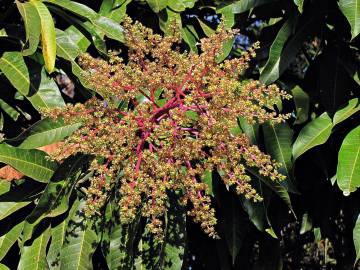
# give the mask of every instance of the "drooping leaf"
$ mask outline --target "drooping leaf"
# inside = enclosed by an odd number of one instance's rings
[[[212,36],[210,35],[214,34],[215,31],[205,23],[201,20],[198,17],[197,19],[203,31],[207,37]]]
[[[18,210],[26,206],[32,202],[29,201],[22,201],[18,202],[1,202],[0,207],[0,220],[1,220],[7,217]]]
[[[182,26],[182,22],[181,18],[180,13],[174,11],[168,8],[164,9],[158,13],[159,21],[159,26],[165,35],[169,35],[174,34],[170,32],[171,28],[170,29],[171,24],[175,22],[179,27],[180,29]]]
[[[181,269],[183,264],[184,258],[185,249],[186,241],[186,214],[185,209],[181,206],[172,198],[167,214],[166,228],[165,235],[165,240],[161,251],[160,258],[160,269],[169,270],[177,269]]]
[[[65,104],[63,100],[56,84],[52,79],[48,77],[45,71],[40,69],[40,66],[35,63],[31,62],[29,67],[27,66],[21,53],[19,52],[5,52],[0,59],[0,68],[4,74],[14,87],[31,102],[34,107],[38,109],[41,108],[48,108],[62,106]]]
[[[269,56],[269,61],[261,72],[260,81],[266,84],[270,84],[274,82],[285,72],[296,56],[306,40],[317,31],[321,25],[321,16],[318,15],[315,10],[310,10],[309,12],[305,13],[298,19],[296,15],[291,15],[291,17],[283,26],[272,46],[272,53],[275,57]],[[296,22],[297,27],[295,34],[288,38],[289,33],[291,26],[295,25]]]
[[[168,0],[146,0],[151,9],[156,13],[158,13],[165,8],[168,4]]]
[[[292,94],[294,101],[296,109],[296,120],[293,124],[301,124],[307,121],[308,120],[309,108],[309,97],[307,93],[302,90],[299,86],[297,86],[292,89]]]
[[[347,119],[360,110],[360,106],[358,98],[355,98],[348,101],[348,105],[345,107],[341,109],[336,112],[333,118],[333,124],[334,126]]]
[[[196,1],[194,0],[168,0],[168,6],[173,10],[178,12],[182,12],[183,11],[187,8],[193,8],[195,4]]]
[[[45,230],[32,242],[30,246],[24,246],[21,254],[20,261],[18,266],[18,270],[22,270],[29,269],[38,270],[49,269],[48,264],[46,260],[46,248],[51,235],[50,230],[50,226]]]
[[[122,27],[116,22],[109,18],[102,16],[98,14],[93,10],[87,6],[80,3],[74,1],[64,0],[47,0],[46,2],[50,3],[73,13],[91,22],[93,26],[110,38],[124,43],[124,36]]]
[[[304,12],[303,11],[303,8],[304,0],[294,0],[294,2],[297,6],[300,13]]]
[[[339,151],[338,157],[338,161],[336,177],[339,188],[342,190],[345,196],[350,195],[350,193],[355,191],[360,185],[360,125],[348,133],[343,141]]]
[[[37,109],[43,108],[47,108],[62,107],[66,105],[61,95],[61,93],[57,85],[53,79],[46,74],[45,69],[38,70],[36,66],[30,65],[30,77],[40,78],[38,89],[34,94],[30,94],[26,97],[32,104]]]
[[[100,14],[109,18],[113,20],[118,23],[121,22],[125,15],[127,6],[132,0],[106,0],[102,2],[102,3],[99,14]]]
[[[281,183],[288,191],[293,192],[297,192],[293,181],[292,164],[292,159],[291,161],[292,154],[292,150],[291,146],[293,134],[292,130],[287,123],[272,125],[266,122],[263,127],[266,149],[269,154],[275,159],[283,165],[280,167],[279,172],[286,176],[286,180],[282,181]]]
[[[56,35],[57,51],[57,55],[62,58],[71,62],[72,67],[72,71],[74,75],[81,79],[81,74],[83,71],[81,67],[76,63],[75,59],[81,52],[80,48],[72,41],[69,35],[65,32],[58,29],[56,29]]]
[[[217,12],[220,13],[225,9],[231,9],[232,13],[236,14],[245,12],[258,6],[273,2],[276,2],[276,0],[239,0],[229,4],[221,5],[219,6],[221,7],[217,8]]]
[[[0,270],[10,270],[10,268],[9,268],[4,264],[0,263]]]
[[[3,259],[11,247],[16,241],[20,235],[24,224],[22,223],[24,222],[21,222],[15,225],[3,235],[0,238],[0,261]]]
[[[207,170],[204,174],[202,178],[202,181],[207,184],[208,187],[207,192],[209,195],[214,196],[212,181],[213,181],[212,178],[212,172]]]
[[[280,65],[281,55],[285,44],[288,39],[292,33],[293,28],[296,20],[292,17],[286,21],[278,32],[276,37],[270,48],[269,57],[264,67],[261,72],[259,79],[263,84],[269,84],[275,81],[280,75]]]
[[[98,244],[99,238],[94,228],[94,224],[93,220],[85,217],[84,211],[85,201],[74,201],[78,206],[78,208],[69,220],[66,233],[66,237],[60,253],[60,262],[62,270],[86,270],[93,269],[92,257]]]
[[[171,198],[165,220],[165,237],[163,243],[156,242],[150,232],[146,228],[138,244],[138,251],[139,255],[136,257],[134,265],[136,270],[147,269],[160,269],[169,270],[182,268],[186,238],[185,228],[186,224],[186,215],[183,207],[176,203],[174,198]]]
[[[339,0],[339,5],[340,9],[344,15],[347,19],[351,27],[351,34],[353,40],[360,32],[360,1],[358,0]]]
[[[46,0],[43,2],[52,4],[58,6],[67,10],[74,14],[78,15],[84,19],[91,20],[98,18],[98,14],[92,9],[86,5],[80,3],[75,1],[67,0]]]
[[[81,52],[85,52],[91,43],[75,26],[72,25],[69,27],[64,31],[69,39],[79,48]],[[60,58],[62,53],[60,51],[60,55],[58,51],[58,56],[59,54]],[[69,56],[70,56],[74,55],[72,53],[70,54],[69,52]]]
[[[100,31],[94,27],[92,23],[89,21],[84,22],[74,16],[71,16],[63,9],[57,6],[53,5],[49,5],[49,9],[54,12],[58,14],[61,18],[65,20],[70,24],[76,26],[77,29],[85,36],[87,40],[90,40],[101,55],[105,56],[107,55],[107,51],[105,42],[101,35]]]
[[[232,11],[232,9],[231,5],[230,5],[226,7],[221,9],[222,10],[217,12],[222,15],[222,19],[226,28],[226,29],[230,29],[234,26],[235,22],[235,15]]]
[[[47,154],[39,150],[33,149],[21,149],[8,145],[4,143],[0,143],[0,162],[6,163],[14,168],[19,171],[35,180],[42,182],[46,182],[50,179],[54,172],[57,166],[54,162],[46,158]]]
[[[354,242],[356,256],[354,264],[354,266],[359,259],[360,257],[360,214],[357,218],[355,225],[353,229],[353,244]]]
[[[30,91],[36,91],[36,87],[30,83],[30,79],[29,72],[23,57],[21,53],[17,52],[5,52],[0,59],[0,68],[6,77],[11,83],[21,94],[26,96]]]
[[[20,114],[18,111],[5,102],[4,100],[0,99],[0,108],[7,114],[15,121],[17,120]]]
[[[308,123],[305,127],[303,127],[295,141],[293,145],[292,154],[295,161],[296,159],[310,149],[321,144],[325,143],[330,136],[332,127],[332,123],[331,119],[327,113],[323,113],[323,114],[316,118],[312,121]]]
[[[229,55],[233,47],[234,41],[235,43],[235,38],[232,38],[226,41],[222,44],[222,48],[220,52],[216,57],[216,59],[215,59],[217,63],[220,63],[226,59]]]
[[[189,45],[190,50],[194,52],[194,53],[198,53],[198,50],[197,45],[196,47],[198,37],[195,36],[194,33],[196,34],[196,32],[193,26],[191,25],[187,25],[181,29],[181,32],[183,40]]]
[[[12,139],[6,140],[6,142],[11,143],[20,143],[17,148],[28,149],[32,149],[37,148],[55,143],[60,141],[70,135],[82,125],[80,123],[70,124],[65,124],[60,118],[56,121],[49,118],[45,118],[37,122],[22,133],[16,137]]]
[[[74,203],[71,208],[66,218],[58,224],[54,226],[52,224],[51,233],[51,243],[49,249],[47,253],[47,259],[50,269],[54,270],[59,269],[61,269],[60,260],[60,255],[61,249],[64,243],[66,235],[66,231],[68,224],[69,220],[75,213],[78,209],[78,204]]]
[[[300,234],[303,234],[309,231],[313,228],[312,220],[308,213],[307,212],[303,214],[302,221],[300,230]]]
[[[41,33],[41,41],[43,56],[44,57],[46,70],[50,73],[54,70],[56,57],[56,39],[55,28],[52,16],[46,6],[40,1],[32,1],[30,2],[34,7],[38,14],[40,19]]]
[[[90,157],[78,155],[70,158],[64,161],[55,172],[46,187],[36,206],[30,214],[26,218],[23,233],[23,242],[31,238],[33,231],[42,220],[47,217],[55,217],[64,213],[68,210],[70,197],[79,174],[78,173],[84,164],[90,161]]]
[[[273,181],[261,175],[255,170],[251,168],[246,168],[247,171],[253,176],[257,178],[267,186],[279,196],[285,203],[294,214],[291,202],[290,197],[287,191],[279,182],[280,181]]]
[[[16,4],[19,11],[23,19],[25,27],[26,33],[26,41],[29,45],[27,49],[23,50],[23,54],[26,55],[30,55],[34,53],[37,49],[39,43],[40,33],[40,18],[35,8],[32,4],[28,2],[24,2],[16,1]]]
[[[28,180],[23,183],[0,195],[0,221],[22,208],[30,204],[41,190],[43,185],[39,183],[34,181]]]
[[[257,124],[250,125],[245,119],[240,117],[239,119],[238,117],[239,124],[243,132],[247,135],[250,140],[251,144],[257,144],[258,140],[259,129],[259,125]]]
[[[122,42],[122,43],[126,41],[124,36],[123,29],[119,24],[112,20],[106,17],[102,16],[101,16],[95,20],[91,21],[94,26],[101,31],[109,38]]]

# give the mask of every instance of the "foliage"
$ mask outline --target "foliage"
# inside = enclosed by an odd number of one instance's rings
[[[359,0],[254,1],[134,0],[75,1],[65,0],[51,0],[1,1],[0,32],[0,81],[2,88],[0,99],[0,124],[5,138],[0,145],[0,161],[13,167],[24,174],[23,179],[10,182],[0,181],[0,268],[27,268],[30,263],[32,269],[129,269],[133,267],[142,269],[187,269],[190,265],[194,269],[316,269],[321,267],[350,269],[358,258],[359,234],[359,190],[359,108]],[[224,44],[216,61],[221,64],[226,58],[237,59],[258,40],[261,47],[240,80],[259,80],[266,84],[275,83],[294,97],[290,101],[277,100],[271,109],[291,116],[285,124],[277,125],[248,123],[241,116],[232,132],[245,134],[261,151],[270,155],[284,166],[279,170],[287,177],[283,182],[270,181],[255,170],[248,170],[251,185],[263,199],[260,203],[247,200],[223,183],[224,177],[221,172],[207,172],[202,178],[209,188],[208,193],[218,221],[215,229],[221,239],[212,241],[184,214],[191,209],[178,204],[177,194],[171,194],[168,198],[164,214],[163,242],[156,242],[148,230],[146,218],[140,218],[137,212],[131,224],[120,224],[119,192],[111,192],[102,210],[105,214],[88,218],[83,215],[90,181],[95,173],[88,170],[93,157],[85,155],[70,156],[60,163],[51,161],[43,151],[36,148],[61,141],[78,129],[80,125],[41,117],[40,110],[84,102],[95,95],[104,82],[97,83],[84,77],[83,67],[79,65],[78,56],[84,52],[109,60],[116,53],[127,63],[126,33],[120,24],[126,14],[157,32],[171,36],[175,20],[183,42],[178,45],[180,51],[187,50],[201,55],[200,39],[212,35],[222,19],[226,28],[239,28],[241,32]],[[160,107],[165,98],[163,94],[157,97]],[[150,107],[140,96],[137,102]],[[118,103],[122,111],[128,104]]]

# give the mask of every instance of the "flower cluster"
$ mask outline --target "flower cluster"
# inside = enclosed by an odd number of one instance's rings
[[[119,203],[121,220],[125,223],[131,222],[139,212],[149,220],[148,229],[161,238],[169,194],[174,193],[178,195],[182,204],[189,206],[189,214],[209,236],[216,236],[215,227],[216,219],[207,190],[208,186],[202,181],[204,174],[216,170],[220,173],[226,186],[234,186],[237,192],[257,202],[262,199],[251,184],[251,179],[247,173],[247,168],[255,168],[262,175],[277,181],[284,178],[277,170],[279,165],[267,155],[261,152],[256,145],[251,145],[246,135],[233,131],[238,125],[238,117],[242,117],[250,123],[262,123],[266,121],[281,122],[288,116],[279,114],[269,109],[279,99],[290,98],[285,92],[281,91],[274,85],[267,87],[254,80],[241,81],[240,78],[254,54],[257,44],[240,57],[218,63],[217,59],[222,49],[222,44],[234,36],[236,31],[220,28],[213,36],[201,40],[201,55],[181,50],[179,46],[181,39],[179,33],[174,29],[174,35],[164,37],[127,18],[124,23],[128,51],[126,59],[113,55],[109,61],[95,59],[88,55],[81,56],[80,64],[86,71],[86,79],[103,98],[103,100],[94,98],[83,104],[69,105],[64,108],[54,109],[44,114],[54,118],[60,117],[69,122],[83,122],[82,127],[66,139],[61,149],[54,154],[55,159],[62,160],[75,153],[91,154],[96,157],[90,166],[94,172],[87,190],[87,214],[97,213],[106,202],[111,189],[118,187],[120,195]]]

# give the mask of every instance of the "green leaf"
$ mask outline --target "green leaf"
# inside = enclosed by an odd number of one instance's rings
[[[234,26],[235,22],[235,15],[232,11],[232,7],[230,6],[228,6],[217,12],[220,13],[222,15],[222,19],[224,22],[226,29],[230,29]]]
[[[286,180],[280,182],[288,191],[293,192],[297,192],[296,188],[293,182],[292,165],[292,157],[291,146],[293,134],[292,130],[287,123],[283,123],[275,125],[264,123],[263,127],[266,149],[269,154],[275,159],[282,164],[282,167],[278,169],[280,173],[286,176]]]
[[[35,208],[33,210],[27,217],[25,221],[23,233],[23,242],[31,238],[34,229],[45,217],[55,217],[64,213],[68,210],[70,197],[76,183],[79,175],[78,173],[82,166],[90,161],[90,157],[77,155],[69,158],[62,163],[56,171],[50,181],[47,185]]]
[[[9,191],[10,190],[10,186],[11,186],[10,182],[5,180],[0,180],[0,195],[1,195]]]
[[[3,189],[1,190],[0,201],[2,205],[3,203],[4,202],[26,202],[24,201],[30,202],[34,200],[42,191],[45,185],[43,183],[29,179],[24,180],[14,181],[11,188],[7,191],[3,186],[2,184]]]
[[[38,109],[41,108],[50,108],[65,105],[60,92],[55,82],[51,78],[47,76],[45,70],[41,70],[38,64],[33,63],[28,67],[25,63],[23,56],[20,52],[5,52],[0,60],[0,68],[4,74],[14,87],[31,102],[34,107]],[[40,76],[40,82],[37,81]],[[28,73],[30,69],[31,74]]]
[[[29,201],[25,201],[21,202],[1,202],[0,207],[0,220],[1,220],[7,217],[18,210],[26,206],[32,202]]]
[[[133,0],[104,0],[101,5],[99,14],[103,15],[113,20],[118,23],[122,21],[126,13],[126,11],[127,5]]]
[[[126,269],[131,267],[132,262],[134,254],[134,247],[133,242],[136,234],[138,222],[133,223],[128,225],[123,225],[120,223],[119,210],[119,205],[112,200],[107,204],[105,216],[105,228],[103,236],[102,245],[102,250],[104,254],[109,270]]]
[[[251,144],[255,145],[258,142],[259,126],[258,124],[254,124],[252,125],[247,122],[244,118],[241,117],[237,119],[242,130],[247,136],[250,140]]]
[[[293,213],[294,215],[294,213],[291,202],[290,197],[287,191],[279,182],[280,181],[273,181],[268,178],[261,175],[258,172],[251,168],[246,168],[247,171],[252,175],[257,178],[267,186],[279,196],[285,203]]]
[[[69,39],[79,48],[81,52],[85,52],[91,43],[75,26],[72,25],[68,28],[64,31]],[[61,57],[62,53],[63,52],[61,52],[57,54]],[[57,42],[61,44],[60,40],[57,39]],[[69,56],[72,57],[73,55],[73,53],[69,54]],[[73,49],[73,45],[69,45],[72,47]],[[66,56],[68,55],[66,54],[65,54]]]
[[[174,198],[172,198],[168,210],[167,215],[165,235],[165,239],[160,256],[161,260],[159,269],[169,270],[178,269],[182,269],[184,258],[185,249],[186,241],[186,214],[185,209],[176,202]]]
[[[338,156],[338,161],[336,177],[339,188],[342,190],[345,196],[350,195],[350,193],[355,191],[360,185],[360,125],[347,134],[341,145]]]
[[[285,23],[279,32],[273,44],[272,44],[268,62],[267,63],[261,72],[260,81],[266,84],[270,84],[276,81],[287,69],[298,53],[304,41],[308,39],[311,35],[319,29],[321,25],[320,17],[314,8],[307,13],[302,15],[299,20],[296,14],[292,14],[289,19]],[[288,38],[292,31],[292,29],[295,24],[298,26],[294,35],[290,38]]]
[[[3,259],[9,250],[16,241],[20,235],[24,224],[22,221],[21,223],[19,223],[14,226],[3,235],[0,238],[0,261]]]
[[[159,19],[159,24],[160,28],[164,33],[165,35],[169,35],[174,34],[170,32],[170,28],[171,24],[175,22],[181,29],[182,23],[180,13],[175,12],[170,9],[166,8],[167,9],[163,9],[158,15]]]
[[[331,119],[327,113],[324,113],[310,122],[304,127],[303,127],[295,141],[293,145],[292,154],[295,161],[296,159],[307,151],[314,147],[325,143],[330,136],[332,128],[332,123]]]
[[[134,265],[137,270],[147,269],[160,269],[169,270],[182,268],[186,238],[186,234],[185,230],[186,226],[186,218],[185,209],[176,202],[177,199],[171,198],[165,218],[165,235],[163,243],[155,242],[152,234],[145,228],[145,232],[143,233],[138,246],[139,255],[136,259]]]
[[[294,2],[297,6],[300,13],[304,12],[303,11],[303,8],[304,0],[294,0]]]
[[[69,220],[68,225],[66,232],[66,237],[60,253],[60,261],[62,270],[88,270],[93,268],[92,257],[98,244],[99,238],[94,228],[94,223],[92,219],[85,217],[84,212],[85,201],[75,201],[75,203],[78,207],[77,209]]]
[[[197,19],[203,31],[207,37],[212,36],[210,35],[214,34],[215,31],[205,23],[201,20],[198,17]]]
[[[58,56],[66,60],[70,61],[70,62],[72,66],[72,70],[73,74],[77,76],[80,80],[82,77],[82,73],[83,71],[81,67],[76,63],[75,59],[81,52],[80,48],[78,46],[70,37],[67,32],[62,31],[58,29],[56,29],[56,34],[57,54]]]
[[[18,148],[27,149],[32,149],[37,148],[55,143],[61,141],[65,138],[71,135],[74,131],[78,129],[81,125],[80,123],[70,124],[65,124],[60,118],[56,121],[49,118],[45,118],[37,122],[15,138],[5,141],[11,143],[16,143],[21,142],[18,146]]]
[[[353,40],[360,32],[360,1],[358,0],[339,0],[339,5],[340,9],[344,15],[347,19],[351,27],[351,34]]]
[[[83,18],[83,19],[92,20],[98,18],[99,15],[92,9],[85,5],[74,1],[68,0],[46,0],[43,2],[52,4],[58,6],[67,10]]]
[[[354,266],[359,259],[360,257],[360,215],[358,215],[355,225],[353,229],[353,239],[355,250],[356,256],[354,264]]]
[[[151,9],[156,13],[158,13],[165,8],[168,4],[168,0],[146,0]],[[170,0],[172,1],[174,0]]]
[[[34,6],[29,2],[20,2],[16,0],[16,4],[19,11],[23,19],[25,27],[26,33],[26,41],[29,45],[28,49],[23,50],[23,54],[26,55],[30,55],[34,53],[37,49],[39,43],[40,33],[40,18]]]
[[[173,10],[179,12],[185,11],[186,8],[193,8],[195,4],[195,0],[172,0],[168,1],[168,6]]]
[[[54,22],[50,13],[46,6],[40,1],[32,0],[30,3],[34,6],[38,14],[40,19],[41,31],[41,40],[43,56],[44,57],[46,70],[50,73],[54,70],[55,66],[56,54],[56,38]]]
[[[270,48],[269,57],[266,63],[261,72],[259,79],[263,84],[269,84],[275,81],[280,75],[280,67],[281,55],[283,51],[284,46],[286,42],[292,33],[293,28],[295,23],[294,17],[290,17],[282,26],[278,32]]]
[[[65,11],[57,6],[53,5],[49,5],[49,9],[59,15],[62,19],[66,20],[69,24],[76,26],[76,28],[87,38],[85,39],[91,40],[97,50],[101,55],[105,56],[107,55],[107,51],[105,42],[99,30],[94,27],[94,26],[90,21],[84,22],[74,16],[69,15],[68,12]]]
[[[302,90],[298,85],[291,90],[295,105],[296,109],[296,120],[293,124],[301,124],[307,121],[308,120],[309,108],[309,97],[307,93]]]
[[[9,268],[5,265],[1,263],[0,264],[0,270],[10,270],[10,268]]]
[[[58,224],[54,226],[52,224],[51,233],[51,242],[48,253],[47,254],[47,260],[49,264],[50,269],[54,270],[59,269],[61,269],[60,260],[60,255],[61,249],[65,241],[66,234],[66,230],[68,225],[69,220],[70,220],[78,209],[78,205],[79,204],[75,203],[71,206],[71,208],[67,216],[63,221]]]
[[[57,166],[54,162],[46,158],[47,154],[39,150],[33,149],[30,150],[26,149],[21,149],[8,145],[4,143],[0,143],[0,161],[9,165],[15,168],[15,169],[32,178],[35,180],[42,182],[46,182],[50,179],[54,172]]]
[[[101,31],[108,37],[115,40],[119,41],[123,43],[125,42],[124,31],[122,27],[119,24],[112,20],[106,17],[102,16],[92,21],[92,23],[95,27]]]
[[[196,47],[198,37],[193,34],[195,33],[196,35],[196,32],[193,26],[191,25],[187,25],[181,29],[181,32],[183,40],[188,44],[191,51],[195,53],[198,53],[198,49],[197,46]]]
[[[336,112],[333,118],[333,124],[334,126],[347,119],[360,110],[360,107],[358,98],[355,98],[348,101],[348,105],[345,107],[341,109]]]
[[[301,225],[300,232],[301,235],[307,233],[305,232],[311,231],[311,230],[313,227],[312,219],[311,218],[307,212],[303,214],[302,221]]]
[[[276,2],[276,0],[239,0],[229,4],[225,5],[221,5],[221,6],[217,8],[217,13],[221,13],[224,9],[231,9],[232,13],[236,14],[245,12],[258,6],[273,2]]]
[[[117,40],[124,43],[124,38],[123,29],[118,23],[109,18],[102,16],[98,14],[93,10],[85,5],[78,3],[74,1],[64,0],[47,0],[47,2],[60,7],[82,17],[85,19],[89,20],[92,24],[94,26],[108,37],[112,39]]]
[[[0,101],[0,108],[6,113],[15,121],[17,120],[20,114],[20,113],[4,101],[1,98]]]
[[[203,181],[206,185],[207,183],[207,193],[212,196],[214,196],[213,187],[212,180],[213,182],[212,176],[212,172],[207,170],[206,170],[202,178],[202,183]]]
[[[18,270],[28,269],[37,270],[49,269],[46,259],[46,248],[51,235],[50,232],[50,227],[48,227],[42,234],[35,239],[30,246],[24,246],[21,254],[20,261],[18,266]]]
[[[226,59],[230,53],[233,47],[233,46],[235,39],[236,38],[232,38],[226,41],[222,44],[222,48],[220,52],[216,57],[215,59],[217,63],[220,63]]]
[[[21,53],[17,52],[5,52],[0,59],[0,68],[6,77],[11,83],[21,94],[26,96],[31,91],[37,91],[34,85],[30,83],[30,78],[28,69],[26,65],[23,57]]]
[[[57,85],[53,79],[47,75],[44,67],[41,71],[30,65],[31,71],[30,76],[36,78],[40,78],[39,86],[37,92],[32,95],[27,96],[27,99],[31,102],[34,107],[38,109],[43,108],[49,108],[62,107],[66,105],[61,95],[61,93]]]

